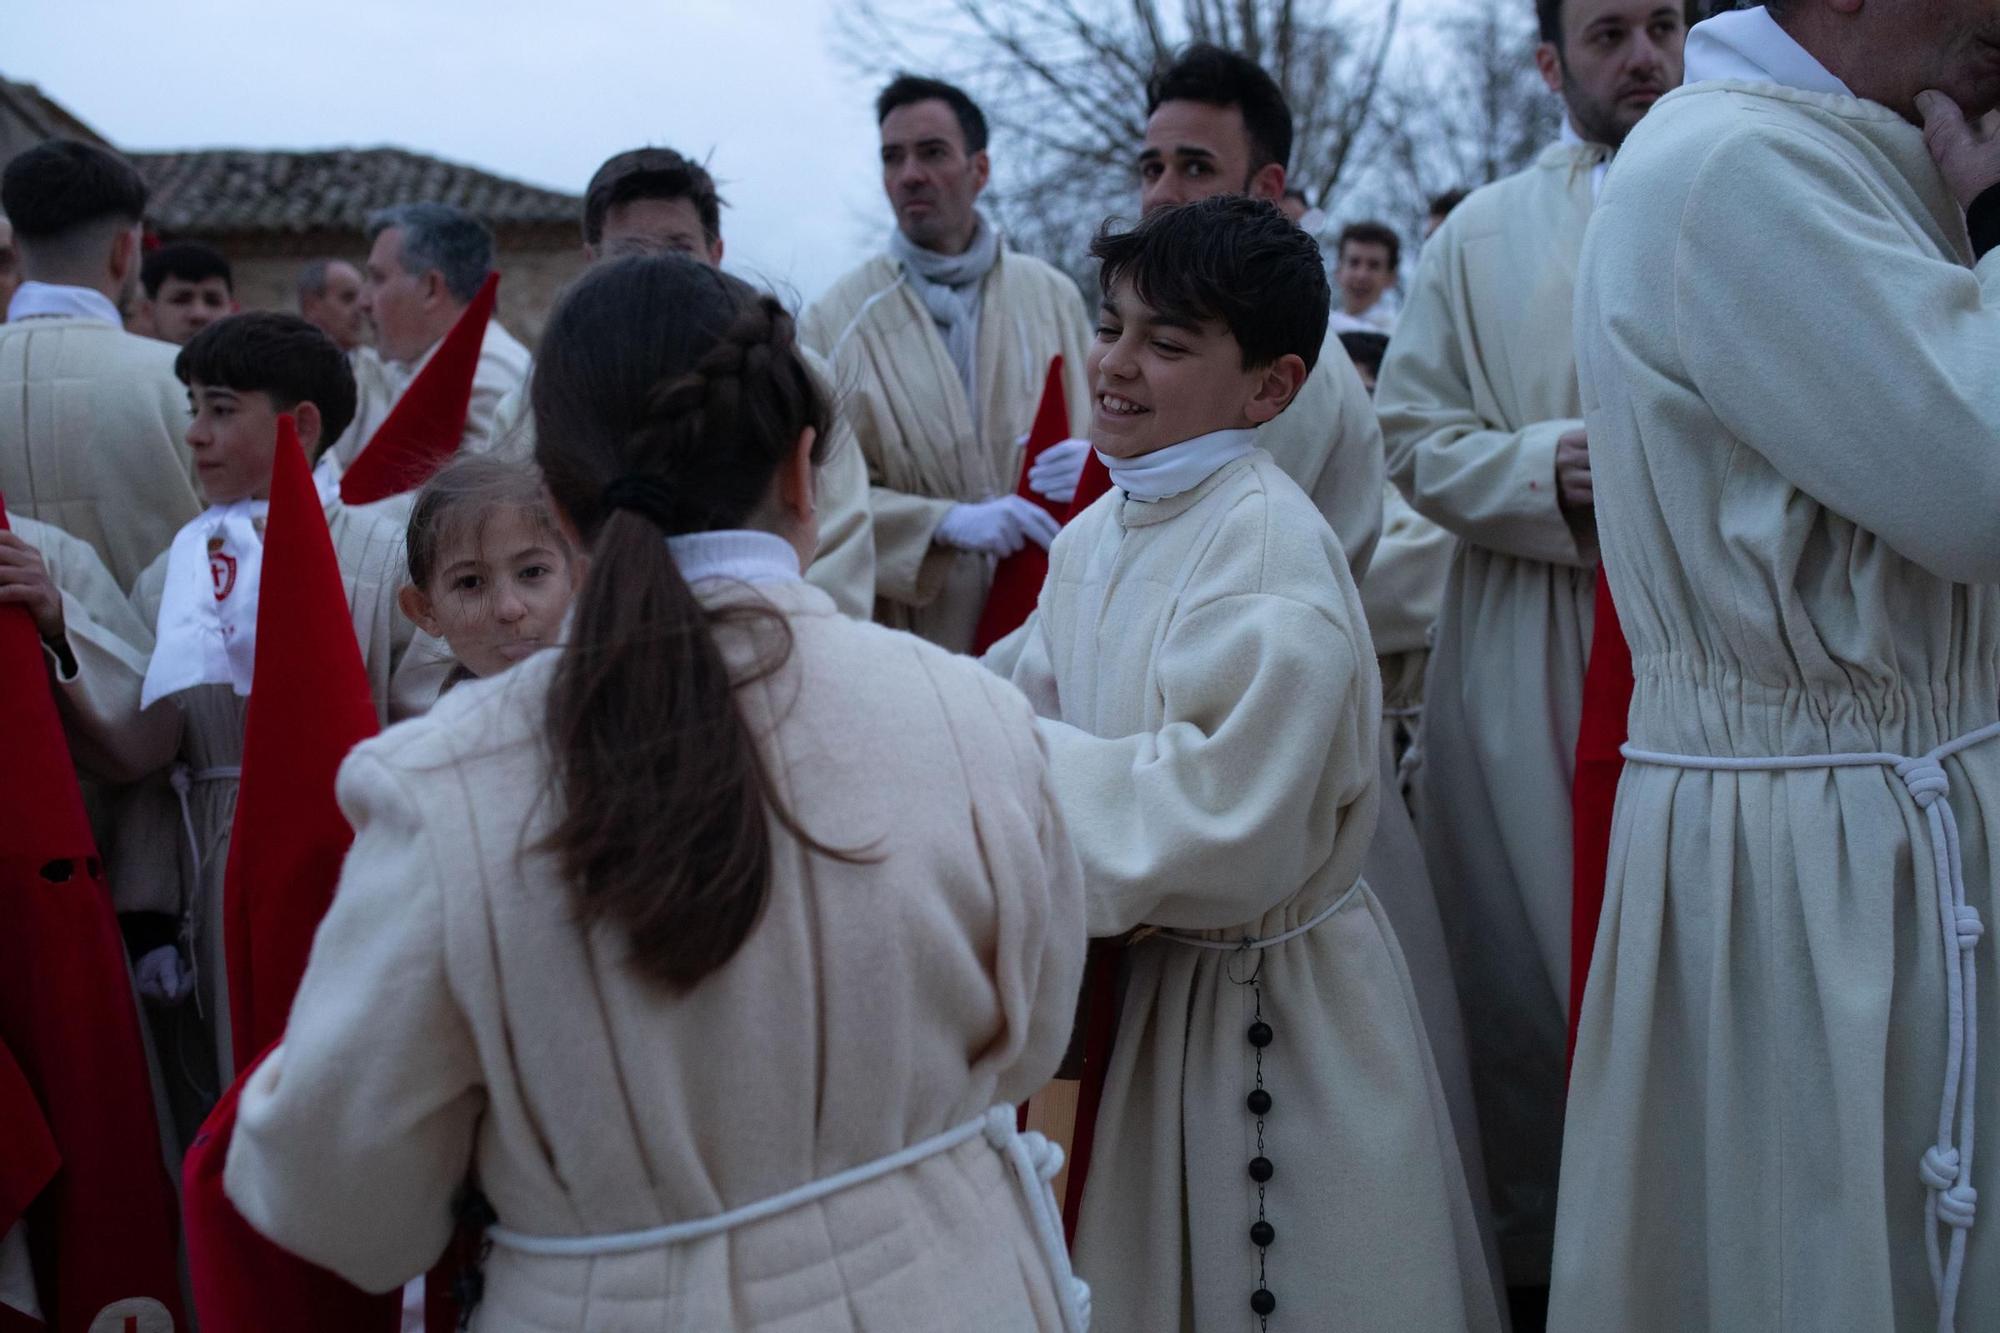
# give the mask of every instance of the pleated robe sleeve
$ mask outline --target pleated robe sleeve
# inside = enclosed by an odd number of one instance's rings
[[[1366,800],[1375,771],[1374,727],[1361,725],[1372,651],[1365,637],[1320,607],[1263,592],[1217,596],[1174,617],[1152,662],[1162,724],[1146,733],[1104,739],[1048,716],[1061,710],[1045,634],[1036,620],[1020,642],[1012,678],[1036,707],[1070,832],[1085,871],[1092,936],[1116,935],[1146,924],[1191,930],[1222,929],[1256,920],[1292,896],[1331,858],[1345,812]]]
[[[52,526],[9,515],[18,536],[39,551],[62,598],[67,658],[45,644],[45,656],[74,759],[87,776],[115,784],[134,782],[169,765],[178,747],[182,723],[180,709],[170,700],[157,701],[152,709],[140,710],[139,699],[153,644],[153,629],[131,605],[92,546]]]
[[[1672,257],[1677,340],[1698,393],[1731,435],[1752,447],[1791,484],[1937,577],[1969,585],[2000,580],[2000,376],[2000,251],[1990,252],[1972,268],[1936,257],[1909,241],[1907,228],[1844,149],[1800,131],[1774,126],[1762,133],[1730,135],[1709,155],[1690,190],[1683,234],[1704,236],[1702,247]],[[1731,349],[1795,347],[1799,328],[1813,329],[1812,357],[1787,357],[1785,391],[1774,392],[1769,362],[1733,354]],[[1742,180],[1799,180],[1800,188],[1764,192],[1755,217],[1741,210]],[[1963,237],[1938,237],[1940,251],[1971,257]],[[1735,250],[1763,236],[1759,254]],[[1911,453],[1922,453],[1924,466],[1904,465]],[[1786,238],[1773,252],[1770,236]]]
[[[1585,427],[1582,418],[1551,419],[1510,430],[1491,408],[1501,397],[1483,382],[1488,367],[1468,361],[1465,345],[1476,341],[1465,321],[1470,304],[1466,251],[1458,244],[1459,232],[1448,223],[1428,244],[1383,366],[1375,400],[1385,442],[1390,476],[1418,513],[1456,535],[1502,554],[1567,566],[1587,566],[1596,559],[1594,539],[1586,533],[1582,542],[1559,506],[1555,477],[1555,447],[1561,435]]]
[[[466,1174],[485,1097],[473,1035],[446,973],[446,925],[439,866],[416,792],[373,752],[372,741],[345,761],[338,782],[340,804],[356,831],[332,906],[319,928],[283,1040],[244,1086],[225,1172],[226,1191],[246,1220],[275,1242],[369,1291],[389,1291],[430,1268],[453,1233],[452,1200]]]

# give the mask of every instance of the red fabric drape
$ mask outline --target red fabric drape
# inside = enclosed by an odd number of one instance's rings
[[[1620,750],[1627,737],[1627,722],[1633,687],[1631,658],[1602,567],[1596,582],[1593,638],[1585,678],[1572,799],[1573,855],[1572,951],[1569,1020],[1569,1052],[1573,1056],[1577,1027],[1605,891],[1613,812],[1618,784],[1624,763]]]
[[[175,1201],[164,1161],[137,1010],[121,939],[52,690],[38,629],[24,606],[0,606],[0,731],[7,761],[0,768],[0,846],[0,1041],[20,1078],[0,1100],[0,1153],[10,1196],[45,1177],[29,1199],[8,1199],[7,1212],[24,1205],[39,1300],[50,1327],[60,1333],[85,1333],[99,1314],[124,1302],[156,1309],[184,1327],[178,1278]]]
[[[1047,570],[1047,552],[1033,543],[999,561],[973,642],[971,652],[977,656],[1025,622],[1035,607]],[[1046,449],[1070,437],[1070,429],[1062,382],[1064,359],[1058,355],[1051,360],[1038,410],[1024,448],[1022,465],[1015,494],[1040,506],[1061,522],[1068,514],[1031,489],[1028,479],[1030,470]]]

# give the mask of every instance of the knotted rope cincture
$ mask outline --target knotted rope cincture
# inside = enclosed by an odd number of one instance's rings
[[[1925,1245],[1939,1311],[1938,1327],[1942,1333],[1953,1330],[1968,1238],[1976,1216],[1977,1192],[1971,1184],[1975,1135],[1977,1040],[1977,982],[1975,949],[1985,929],[1977,908],[1969,903],[1958,827],[1948,799],[1951,786],[1942,761],[2000,735],[2000,722],[1966,733],[1916,758],[1887,752],[1768,757],[1679,756],[1626,745],[1620,750],[1628,761],[1664,767],[1721,772],[1772,772],[1838,768],[1881,767],[1894,771],[1926,818],[1935,874],[1935,897],[1945,968],[1947,1047],[1936,1138],[1919,1162],[1918,1175],[1927,1191]],[[1940,1227],[1950,1239],[1941,1242]]]

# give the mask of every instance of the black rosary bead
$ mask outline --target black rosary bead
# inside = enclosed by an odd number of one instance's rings
[[[1250,1237],[1253,1244],[1261,1248],[1267,1247],[1275,1242],[1275,1228],[1267,1221],[1261,1219],[1254,1223],[1250,1230]]]
[[[1253,1046],[1261,1049],[1270,1045],[1274,1037],[1273,1029],[1261,1020],[1255,1022],[1249,1027],[1247,1035],[1249,1043]]]
[[[1259,1156],[1252,1159],[1248,1168],[1250,1177],[1259,1184],[1265,1183],[1272,1179],[1274,1172],[1274,1166],[1268,1158],[1263,1156]]]
[[[1255,1115],[1261,1117],[1266,1115],[1270,1112],[1272,1105],[1272,1099],[1268,1091],[1259,1088],[1252,1091],[1247,1098],[1247,1105],[1250,1112]]]
[[[1274,1312],[1276,1305],[1275,1295],[1267,1289],[1260,1289],[1252,1293],[1250,1302],[1253,1312],[1261,1317],[1266,1317]]]

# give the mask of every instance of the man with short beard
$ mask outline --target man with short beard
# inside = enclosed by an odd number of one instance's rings
[[[1540,0],[1539,68],[1568,108],[1561,139],[1523,172],[1473,193],[1427,242],[1376,391],[1393,476],[1415,509],[1459,538],[1429,663],[1420,787],[1421,833],[1453,951],[1464,1006],[1495,1215],[1509,1286],[1536,1290],[1548,1282],[1562,1133],[1571,900],[1570,796],[1597,559],[1588,452],[1571,344],[1572,275],[1606,164],[1633,126],[1680,79],[1684,25],[1679,4],[1650,0]]]
[[[897,218],[888,251],[841,278],[799,318],[800,338],[829,361],[870,475],[876,561],[876,619],[958,652],[970,650],[998,560],[1032,542],[1046,549],[1058,527],[1048,511],[1016,494],[1024,443],[1040,402],[1051,357],[1064,357],[1063,387],[1072,429],[1080,428],[1091,412],[1083,365],[1090,330],[1081,296],[1071,279],[1032,257],[1008,249],[975,204],[990,175],[984,115],[962,90],[941,81],[904,75],[891,82],[876,99],[884,188]],[[1074,493],[1087,446],[1072,440],[1058,457],[1039,460],[1030,483],[1044,498],[1066,502]]]
[[[1990,0],[1786,0],[1782,7],[1724,14],[1693,29],[1686,46],[1688,87],[1664,99],[1620,155],[1577,268],[1577,349],[1606,568],[1633,656],[1635,684],[1596,956],[1583,1008],[1570,1099],[1550,1327],[1558,1331],[2000,1329],[2000,1226],[1974,1212],[2000,1158],[2000,991],[1990,970],[2000,847],[2000,376],[2000,141],[1989,113],[2000,101],[2000,18]]]

